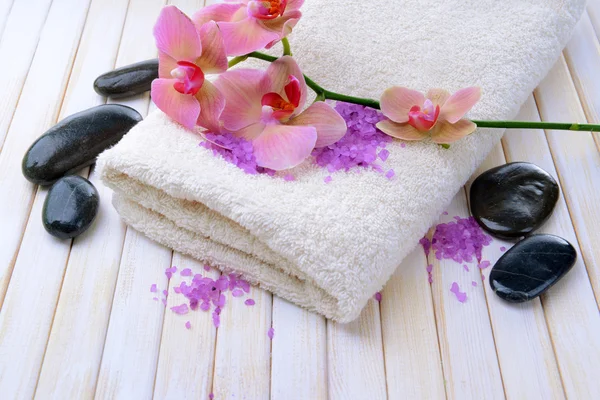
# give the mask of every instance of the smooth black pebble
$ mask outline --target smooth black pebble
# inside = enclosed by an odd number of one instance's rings
[[[96,216],[99,208],[99,195],[96,189],[91,182],[79,176],[75,175],[62,178],[55,183],[49,190],[43,206],[42,218],[45,229],[52,235],[61,239],[73,238],[79,235],[89,228]]]
[[[94,89],[98,94],[115,99],[129,97],[149,91],[153,80],[158,78],[158,59],[152,59],[122,67],[99,76],[94,83]]]
[[[470,187],[470,205],[472,214],[482,228],[497,237],[505,239],[512,239],[524,236],[538,229],[550,216],[559,197],[559,187],[554,178],[545,171],[534,164],[522,162],[514,162],[491,169],[478,176]]]
[[[126,106],[114,104],[102,105],[77,113],[64,119],[45,133],[33,143],[24,156],[22,163],[22,171],[26,179],[36,184],[45,185],[51,184],[64,175],[73,174],[82,168],[95,162],[97,156],[106,149],[114,145],[134,126],[143,119],[136,110]]]
[[[489,279],[490,285],[497,295],[507,301],[517,303],[528,301],[542,294],[563,277],[573,266],[577,257],[576,251],[572,245],[564,239],[557,236],[546,234],[537,234],[526,238],[516,244],[499,259],[490,272]]]

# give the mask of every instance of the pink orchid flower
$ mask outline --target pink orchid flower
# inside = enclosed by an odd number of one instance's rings
[[[284,56],[271,64],[266,71],[247,69],[231,70],[221,75],[215,84],[227,98],[226,105],[221,116],[224,128],[252,142],[257,165],[275,170],[282,170],[292,168],[298,165],[309,156],[314,148],[327,146],[336,142],[345,134],[347,129],[345,121],[334,109],[324,102],[316,102],[303,111],[302,110],[306,102],[307,86],[303,75],[293,58]]]
[[[382,113],[389,119],[378,123],[377,128],[389,135],[400,139],[412,141],[425,139],[430,134],[432,139],[435,143],[444,144],[454,142],[471,133],[476,129],[476,125],[468,119],[461,119],[474,105],[480,99],[481,91],[479,87],[471,87],[462,89],[451,95],[444,89],[431,89],[425,96],[417,91],[401,87],[393,87],[384,91],[380,101]]]
[[[213,4],[203,8],[194,15],[193,19],[197,26],[201,26],[209,21],[217,22],[225,40],[227,54],[233,56],[243,55],[270,46],[290,33],[302,15],[299,10],[305,0],[238,0],[238,2],[232,3]]]
[[[158,108],[188,129],[193,129],[197,124],[214,132],[220,132],[219,117],[225,105],[225,98],[213,84],[205,79],[205,74],[218,74],[227,70],[228,64],[223,39],[215,22],[207,23],[197,30],[191,19],[174,6],[166,6],[162,11],[154,28],[154,34],[159,52],[159,78],[152,82],[151,96]]]

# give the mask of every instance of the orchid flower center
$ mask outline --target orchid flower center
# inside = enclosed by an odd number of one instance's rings
[[[256,18],[261,19],[273,19],[283,15],[287,4],[287,0],[255,0],[248,2],[248,11],[250,15]]]
[[[279,93],[271,92],[264,95],[261,100],[262,110],[262,118],[263,122],[274,121],[272,120],[285,121],[290,117],[299,105],[301,96],[301,90],[299,80],[294,76],[289,74],[288,81],[284,89],[287,99],[283,97]]]
[[[200,90],[204,82],[204,72],[196,65],[186,61],[179,61],[176,68],[171,71],[172,78],[176,80],[173,87],[180,93],[194,95]]]
[[[409,112],[409,119],[408,123],[415,128],[420,131],[429,131],[435,124],[439,116],[440,110],[440,106],[438,105],[434,107],[433,103],[430,99],[426,99],[424,102],[422,107],[416,105],[411,108]]]

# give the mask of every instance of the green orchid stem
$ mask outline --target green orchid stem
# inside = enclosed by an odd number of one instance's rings
[[[289,42],[286,36],[281,41],[283,45],[283,56],[289,55],[287,56],[292,56],[292,54]]]
[[[471,121],[481,128],[523,129],[571,130],[569,131],[575,131],[600,132],[600,125],[596,124],[563,123],[547,122],[525,121],[499,121],[473,120]],[[306,83],[317,95],[317,100],[324,100],[328,99],[361,105],[376,109],[380,109],[380,103],[373,99],[350,96],[330,91],[323,88],[306,75],[304,75]],[[230,64],[239,58],[244,58],[244,60],[235,61],[234,65],[245,60],[247,58],[255,58],[270,62],[277,60],[279,58],[259,52],[253,52],[244,56],[233,58]]]
[[[246,54],[245,56],[241,56],[235,57],[230,60],[228,64],[229,69],[230,68],[248,59],[248,57]]]

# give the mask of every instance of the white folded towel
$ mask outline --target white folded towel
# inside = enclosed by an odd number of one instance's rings
[[[158,242],[225,270],[240,271],[247,279],[288,300],[343,323],[357,317],[369,298],[384,285],[405,255],[409,253],[500,138],[502,131],[481,129],[445,150],[430,142],[409,144],[403,149],[397,140],[387,146],[390,154],[384,168],[394,168],[396,176],[392,181],[373,171],[332,173],[332,183],[323,183],[329,172],[308,161],[293,170],[296,181],[290,182],[264,175],[249,175],[199,146],[200,138],[169,120],[163,113],[155,112],[131,131],[117,146],[104,153],[99,160],[103,181],[115,191],[114,204],[126,223]],[[556,61],[584,7],[584,0],[452,0],[424,2],[420,0],[306,0],[302,10],[304,14],[291,37],[292,50],[303,71],[327,89],[347,94],[376,98],[387,88],[396,84],[421,91],[438,86],[452,92],[466,86],[481,86],[483,95],[468,117],[475,119],[506,119],[514,116],[523,102]]]

